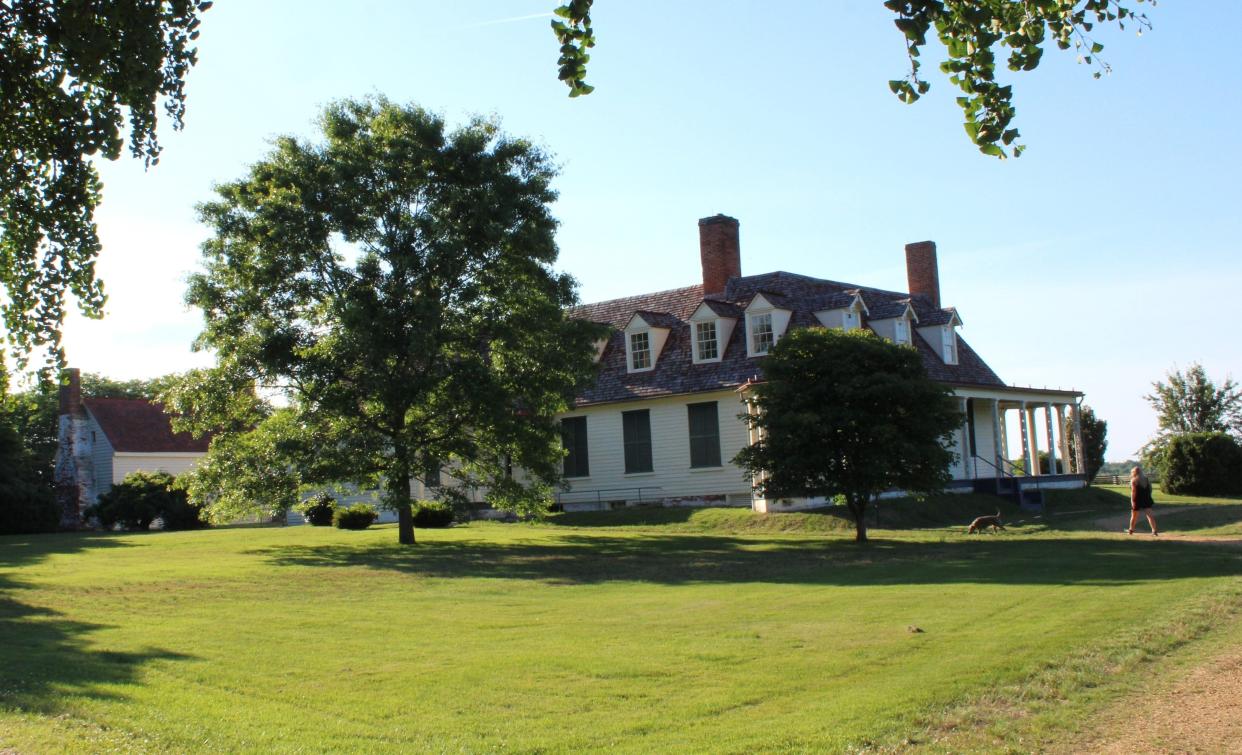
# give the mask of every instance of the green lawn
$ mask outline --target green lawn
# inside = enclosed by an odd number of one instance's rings
[[[994,536],[962,535],[962,511],[994,500],[947,502],[898,502],[880,510],[896,526],[915,518],[923,529],[873,530],[874,543],[860,548],[832,514],[755,516],[739,511],[622,511],[620,517],[565,515],[537,525],[480,524],[419,533],[420,545],[402,550],[390,526],[359,532],[303,527],[121,535],[90,534],[0,538],[0,752],[102,751],[476,751],[837,750],[957,737],[958,746],[1028,750],[1062,735],[1153,659],[1234,622],[1242,610],[1242,551],[1214,545],[1130,539],[1031,520]],[[1049,508],[1071,512],[1124,510],[1117,492],[1091,491],[1057,497]]]

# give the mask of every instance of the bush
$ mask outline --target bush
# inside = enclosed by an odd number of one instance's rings
[[[417,528],[442,528],[449,527],[454,519],[454,510],[448,503],[435,501],[417,501],[413,510],[413,525]]]
[[[193,529],[207,526],[202,517],[202,508],[189,502],[185,491],[177,486],[173,477],[165,472],[145,472],[139,471],[126,476],[122,482],[113,486],[109,492],[100,496],[97,504],[88,508],[83,514],[88,518],[97,518],[104,529],[112,529],[118,524],[128,530],[146,530],[156,518],[161,518],[166,530]]]
[[[1174,436],[1169,441],[1164,452],[1163,487],[1166,492],[1178,494],[1207,495],[1242,495],[1242,447],[1231,437],[1224,433],[1192,433]]]
[[[364,504],[355,504],[347,508],[338,508],[333,515],[332,523],[336,527],[342,529],[360,530],[368,528],[376,519],[378,515],[374,507]]]
[[[334,524],[334,516],[337,510],[337,500],[327,493],[321,493],[302,502],[296,509],[311,526],[328,526]]]

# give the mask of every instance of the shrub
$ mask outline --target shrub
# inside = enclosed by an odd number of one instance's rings
[[[311,526],[328,526],[334,524],[334,516],[337,510],[337,500],[327,493],[321,493],[310,498],[300,504],[296,508]]]
[[[376,519],[378,515],[374,507],[364,504],[355,504],[347,508],[337,508],[332,520],[334,526],[341,529],[361,530],[369,527]]]
[[[126,476],[122,482],[113,486],[111,490],[99,497],[99,502],[84,512],[87,518],[97,518],[104,529],[111,529],[119,523],[124,529],[137,530],[146,530],[156,518],[161,518],[166,529],[170,530],[199,528],[205,526],[201,507],[188,502],[186,492],[176,485],[174,478],[166,472],[145,472],[139,471]]]
[[[1242,495],[1242,447],[1226,433],[1214,432],[1210,433],[1191,433],[1173,436],[1164,450],[1163,489],[1169,493],[1201,495]]]
[[[435,501],[417,501],[414,507],[413,514],[413,525],[417,528],[442,528],[449,527],[454,519],[454,510],[448,503]]]

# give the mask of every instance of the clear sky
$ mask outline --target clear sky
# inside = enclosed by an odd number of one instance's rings
[[[1141,396],[1169,369],[1200,361],[1214,378],[1242,375],[1234,308],[1242,290],[1240,105],[1234,35],[1242,25],[1242,3],[1231,0],[1168,1],[1149,11],[1154,31],[1100,34],[1113,73],[1097,82],[1072,54],[1050,49],[1038,71],[1012,76],[1026,155],[1007,162],[981,156],[965,137],[951,86],[934,68],[940,52],[930,45],[924,59],[933,90],[915,106],[900,104],[886,86],[906,71],[903,42],[879,0],[782,3],[727,1],[599,0],[594,16],[598,42],[590,65],[595,94],[572,100],[555,76],[556,42],[547,25],[556,0],[219,2],[203,18],[199,65],[189,75],[187,127],[180,133],[162,127],[163,158],[149,173],[131,158],[103,165],[104,203],[98,215],[104,248],[98,268],[111,298],[103,322],[71,318],[65,339],[71,365],[121,378],[152,376],[208,362],[189,350],[201,320],[182,305],[185,275],[196,267],[206,230],[196,222],[194,204],[211,198],[213,184],[239,178],[279,134],[313,135],[315,115],[334,98],[377,94],[439,111],[454,123],[476,113],[496,113],[511,133],[532,137],[558,156],[561,267],[578,278],[584,302],[693,284],[700,279],[696,220],[720,212],[740,219],[743,274],[781,270],[906,291],[903,244],[929,238],[939,244],[942,302],[960,309],[964,336],[1009,384],[1076,388],[1109,424],[1109,460],[1127,459],[1155,430],[1155,416]]]

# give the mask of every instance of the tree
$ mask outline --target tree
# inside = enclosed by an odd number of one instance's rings
[[[1242,493],[1242,446],[1231,436],[1222,432],[1189,432],[1175,435],[1170,438],[1163,456],[1162,485],[1167,493],[1211,496],[1220,495],[1237,495]]]
[[[1232,379],[1227,377],[1219,387],[1208,377],[1202,365],[1195,363],[1184,372],[1174,370],[1167,373],[1167,382],[1157,381],[1153,383],[1153,393],[1144,396],[1157,412],[1159,431],[1162,436],[1187,433],[1229,432],[1242,435],[1242,391]]]
[[[1019,130],[1009,127],[1016,113],[1012,100],[1012,86],[999,84],[995,79],[997,52],[1009,48],[1007,63],[1011,71],[1031,71],[1039,65],[1048,40],[1064,51],[1072,47],[1078,52],[1080,62],[1096,65],[1095,78],[1109,71],[1108,65],[1098,57],[1104,46],[1089,35],[1097,24],[1114,24],[1123,30],[1128,22],[1137,25],[1140,31],[1151,27],[1145,14],[1135,12],[1120,0],[990,0],[885,0],[884,7],[896,14],[895,24],[904,37],[911,69],[905,78],[889,81],[890,90],[905,103],[912,104],[930,89],[930,83],[920,76],[920,55],[933,28],[948,57],[939,67],[963,94],[956,100],[964,112],[966,133],[983,153],[1001,158],[1020,155],[1023,147],[1017,143]],[[552,28],[560,44],[559,78],[568,85],[571,97],[589,94],[594,88],[585,82],[590,49],[596,45],[590,16],[593,0],[571,0],[556,8]]]
[[[445,497],[466,497],[468,488],[485,487],[494,506],[534,509],[546,503],[562,457],[555,413],[567,408],[576,388],[593,373],[593,343],[600,326],[569,320],[564,309],[576,301],[573,279],[551,270],[557,256],[550,157],[529,142],[504,135],[494,120],[476,119],[451,132],[432,112],[374,99],[334,103],[321,118],[323,143],[313,144],[286,137],[242,179],[216,188],[220,199],[200,206],[200,216],[215,234],[203,247],[205,272],[191,277],[187,300],[204,311],[206,325],[196,344],[216,351],[215,393],[230,394],[254,385],[286,393],[304,444],[298,463],[303,482],[381,483],[386,505],[398,513],[400,543],[414,543],[410,503],[410,482],[445,471],[459,482],[439,489]],[[224,421],[229,413],[204,402],[200,419]]]
[[[0,309],[16,359],[24,365],[31,350],[46,345],[57,363],[64,362],[59,340],[67,293],[73,295],[86,315],[101,316],[105,296],[93,269],[100,246],[93,218],[102,191],[93,159],[118,159],[124,145],[123,128],[128,124],[130,152],[149,166],[158,161],[160,149],[156,136],[157,104],[161,100],[175,130],[181,127],[185,110],[184,80],[197,55],[190,45],[198,35],[199,17],[212,3],[187,0],[117,0],[107,3],[52,0],[0,2],[0,189],[0,281],[8,298]]]
[[[750,399],[755,410],[744,417],[748,424],[759,431],[759,441],[743,449],[733,460],[759,481],[758,492],[767,498],[843,496],[856,523],[856,541],[866,541],[865,507],[880,493],[897,488],[916,493],[939,491],[948,481],[954,455],[947,447],[963,419],[950,390],[928,378],[920,356],[914,349],[889,343],[869,331],[845,332],[820,328],[794,329],[773,347],[763,366],[764,381],[753,387]]]
[[[1083,452],[1088,483],[1096,477],[1104,465],[1105,453],[1108,445],[1107,438],[1107,421],[1097,418],[1091,407],[1083,404],[1080,409],[1080,417]],[[1067,418],[1062,429],[1065,438],[1073,438],[1074,424],[1072,418]],[[1070,442],[1069,447],[1070,458],[1077,467],[1077,450],[1074,444]]]

